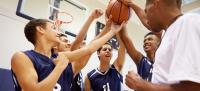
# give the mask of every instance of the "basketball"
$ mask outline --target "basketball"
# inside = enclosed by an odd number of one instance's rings
[[[107,7],[106,12],[106,17],[110,17],[108,16],[112,15],[112,18],[111,18],[114,23],[120,24],[124,21],[127,21],[129,19],[130,15],[130,8],[121,2],[122,1],[116,0],[110,0],[110,1]]]

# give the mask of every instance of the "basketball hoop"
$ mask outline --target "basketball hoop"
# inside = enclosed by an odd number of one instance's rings
[[[66,12],[61,12],[57,13],[57,20],[61,22],[62,23],[71,23],[73,20],[73,16],[70,14]]]
[[[65,28],[63,27],[67,25],[65,24],[68,24],[72,22],[73,20],[73,16],[70,14],[66,12],[58,12],[56,16],[56,20],[54,21],[55,25],[59,28],[57,29]]]

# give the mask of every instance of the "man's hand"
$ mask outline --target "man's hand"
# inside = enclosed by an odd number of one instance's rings
[[[142,86],[143,84],[144,86],[144,81],[139,75],[132,71],[129,71],[127,75],[126,74],[125,82],[128,87],[135,90],[139,90],[137,89]]]
[[[112,23],[111,28],[111,30],[115,32],[116,33],[118,33],[121,29],[122,31],[122,29],[126,24],[128,22],[123,21],[121,25],[119,25]]]
[[[111,18],[112,20],[112,15],[110,15],[109,18],[106,18],[106,22],[105,27],[108,31],[109,30],[111,29],[112,22]]]
[[[128,6],[131,6],[129,5],[134,4],[132,0],[120,0],[121,2]]]
[[[64,53],[59,53],[56,59],[54,59],[54,63],[55,65],[60,67],[64,70],[67,66],[69,62],[69,60],[66,55],[62,54]]]
[[[94,19],[98,18],[103,15],[104,11],[103,13],[103,10],[99,9],[95,9],[95,11],[94,9],[91,15],[92,18],[93,16],[93,20]]]

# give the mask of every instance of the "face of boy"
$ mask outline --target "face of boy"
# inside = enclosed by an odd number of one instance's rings
[[[145,52],[150,52],[151,53],[156,51],[158,47],[159,43],[159,40],[157,36],[155,35],[149,35],[144,38],[144,43],[143,47]]]
[[[48,41],[52,41],[57,44],[59,43],[60,39],[59,40],[59,35],[60,31],[55,28],[57,27],[53,26],[55,25],[49,22],[47,22],[45,28],[45,34],[44,35]]]
[[[60,43],[58,47],[58,51],[69,51],[71,46],[71,44],[67,37],[63,36],[64,37],[60,37]]]
[[[112,47],[108,44],[106,44],[102,46],[101,51],[100,49],[98,56],[99,54],[99,58],[103,60],[107,61],[111,62],[110,61],[112,57]]]

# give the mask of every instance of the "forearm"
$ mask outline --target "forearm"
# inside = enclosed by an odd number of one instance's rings
[[[87,46],[90,53],[92,53],[99,49],[101,46],[105,44],[108,40],[112,38],[115,34],[113,31],[110,31],[101,37],[95,40],[88,44],[90,45]]]
[[[153,84],[149,82],[146,81],[142,84],[141,84],[139,88],[135,88],[138,90],[136,91],[174,91],[176,90],[172,90],[170,86],[171,85],[165,85]]]
[[[120,31],[120,36],[124,44],[128,54],[129,54],[129,55],[133,60],[136,64],[138,64],[143,55],[139,52],[137,51],[132,41],[128,35],[127,30],[122,30],[124,31]]]
[[[75,41],[72,43],[71,50],[72,51],[79,48],[82,42],[86,36],[86,35],[88,31],[89,27],[95,18],[91,15],[92,16],[89,16],[87,20],[82,27],[79,33],[76,37]]]
[[[144,10],[140,8],[140,7],[133,3],[130,3],[129,6],[134,10],[137,15],[141,15],[138,17],[146,18],[146,16]]]
[[[110,31],[109,30],[109,29],[106,25],[103,29],[93,40],[95,40],[101,37]]]
[[[150,29],[149,25],[147,23],[147,17],[145,11],[135,4],[134,3],[130,3],[129,6],[134,10],[136,14],[139,18],[142,23],[146,28]]]
[[[142,85],[141,85],[140,89],[137,90],[140,91],[200,91],[200,84],[188,81],[184,81],[186,82],[182,82],[175,84],[169,84],[171,85],[166,84],[160,85],[162,84],[154,84],[147,82],[146,82]]]
[[[65,54],[70,61],[73,60],[77,60],[82,57],[88,55],[89,55],[96,51],[97,50],[110,39],[116,34],[114,33],[120,32],[118,31],[122,29],[121,28],[125,25],[125,22],[123,22],[121,26],[117,29],[113,30],[110,31],[100,38],[93,41],[86,46],[82,48],[69,52],[65,52]]]
[[[125,59],[125,48],[124,44],[119,35],[120,34],[116,34],[117,39],[119,43],[119,45],[118,56],[115,62],[114,61],[115,66],[118,70],[120,72],[123,66]]]
[[[74,68],[73,69],[74,74],[76,74],[80,72],[82,68],[83,69],[85,67],[88,62],[90,57],[91,57],[92,54],[91,54],[89,55],[88,55],[84,57],[80,58],[80,59],[73,63],[72,63]]]

